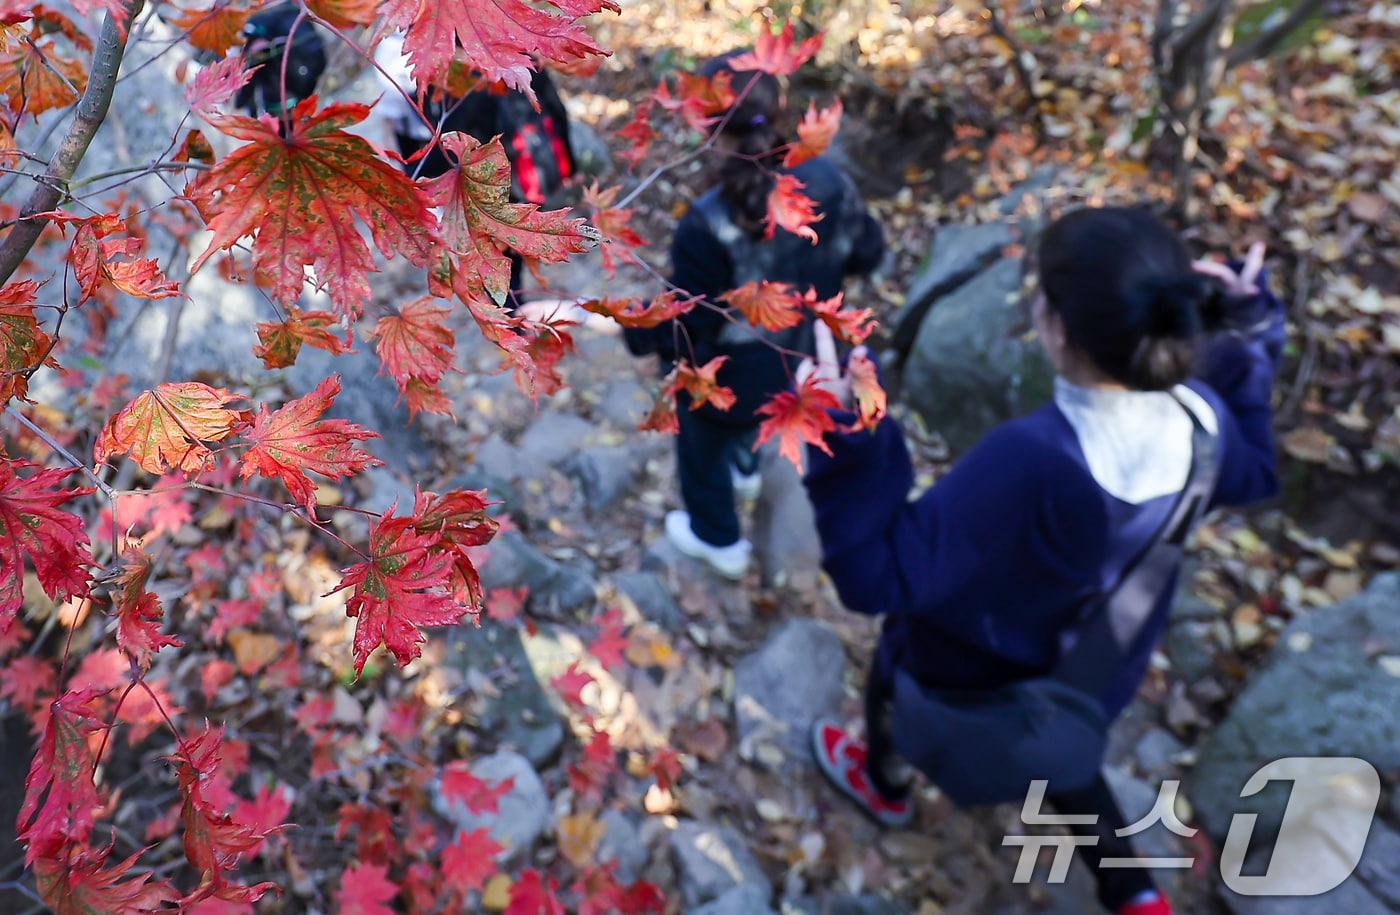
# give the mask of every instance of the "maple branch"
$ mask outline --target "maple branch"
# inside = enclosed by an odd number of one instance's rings
[[[188,169],[202,171],[211,170],[212,166],[204,163],[196,162],[179,162],[168,161],[118,168],[88,176],[72,181],[68,185],[69,193],[85,186],[105,179],[137,173],[153,173],[163,171],[178,171]]]
[[[110,13],[104,18],[98,45],[93,55],[89,80],[68,130],[50,161],[45,174],[49,181],[36,188],[21,208],[19,220],[10,230],[0,247],[0,283],[8,282],[33,247],[49,219],[36,215],[54,210],[64,198],[58,186],[66,186],[83,159],[92,140],[105,118],[110,107],[127,40],[127,34],[121,23],[134,21],[145,0],[129,0],[120,22]]]
[[[93,481],[97,488],[103,492],[109,499],[114,499],[116,494],[112,488],[102,480],[82,462],[41,428],[26,417],[12,405],[7,405],[6,410],[7,414],[16,419],[32,433],[42,440],[45,444],[71,464],[75,468],[80,470]]]

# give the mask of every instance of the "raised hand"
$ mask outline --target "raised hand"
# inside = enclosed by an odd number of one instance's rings
[[[1253,296],[1259,293],[1257,281],[1263,267],[1265,255],[1265,246],[1263,242],[1255,242],[1249,249],[1241,269],[1237,272],[1225,264],[1210,260],[1199,260],[1193,263],[1193,269],[1200,273],[1220,280],[1225,286],[1227,294],[1234,296]]]
[[[814,326],[816,357],[804,359],[797,369],[796,378],[799,385],[812,377],[816,384],[834,396],[844,408],[849,408],[852,401],[852,385],[849,376],[842,368],[838,358],[835,341],[831,330],[823,321],[817,321]],[[867,348],[861,345],[852,352],[853,357],[866,354]]]

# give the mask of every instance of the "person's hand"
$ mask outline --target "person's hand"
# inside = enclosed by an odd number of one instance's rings
[[[1265,247],[1264,242],[1255,242],[1250,248],[1239,271],[1235,271],[1225,264],[1209,260],[1197,260],[1192,266],[1197,272],[1220,280],[1229,296],[1245,297],[1257,295],[1260,291],[1257,281],[1264,265]]]
[[[838,359],[835,341],[830,329],[823,321],[817,321],[814,327],[816,358],[805,358],[797,369],[796,378],[799,386],[811,378],[815,384],[834,396],[844,409],[849,409],[852,401],[852,386],[849,378],[843,371]],[[853,355],[866,353],[866,348],[862,346],[853,350]]]

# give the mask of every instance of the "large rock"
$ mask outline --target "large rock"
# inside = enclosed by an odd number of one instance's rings
[[[632,602],[641,616],[669,631],[678,631],[683,621],[682,613],[674,598],[660,577],[652,572],[616,572],[611,577],[611,582],[616,590]]]
[[[494,739],[498,748],[519,752],[538,768],[552,762],[561,748],[564,737],[564,724],[534,673],[517,629],[487,620],[477,629],[459,629],[455,641],[461,648],[460,660],[467,670],[494,679],[498,691],[485,697],[476,723],[480,731]]]
[[[892,346],[897,353],[906,353],[914,341],[921,323],[936,300],[947,295],[988,266],[999,257],[1002,249],[1017,239],[1017,230],[1006,221],[977,224],[953,224],[941,226],[936,230],[929,256],[913,277],[903,305],[892,323]]]
[[[747,847],[741,835],[730,828],[684,820],[672,831],[670,843],[678,867],[681,891],[688,910],[716,898],[734,888],[746,884],[754,884],[768,891],[769,883],[759,864]]]
[[[635,486],[645,466],[645,456],[642,450],[634,444],[628,445],[590,447],[577,452],[564,462],[562,469],[577,482],[589,507],[595,511],[606,508]]]
[[[1287,782],[1276,782],[1248,800],[1238,796],[1249,776],[1266,763],[1285,757],[1350,756],[1365,759],[1382,773],[1400,769],[1400,642],[1400,573],[1377,577],[1366,591],[1335,606],[1317,609],[1286,627],[1268,661],[1235,701],[1226,718],[1205,742],[1186,788],[1203,824],[1216,839],[1224,836],[1235,812],[1259,812],[1258,834],[1275,836],[1289,794]]]
[[[905,398],[932,428],[938,431],[955,451],[965,450],[994,426],[1048,400],[1052,394],[1053,372],[1037,341],[1025,339],[1026,313],[1018,300],[1022,268],[1019,259],[1004,258],[935,304],[921,326],[901,379]]]
[[[592,576],[584,567],[560,562],[545,555],[531,544],[517,531],[508,531],[497,536],[491,543],[487,559],[481,570],[482,581],[487,589],[525,587],[529,589],[531,601],[555,611],[571,611],[591,604],[595,598],[595,588]]]
[[[743,884],[727,891],[712,901],[693,910],[691,915],[776,915],[769,904],[770,890],[766,885]]]
[[[811,503],[800,476],[789,460],[766,454],[762,469],[763,488],[754,509],[751,535],[756,555],[761,564],[764,586],[792,585],[799,588],[815,584],[822,557],[822,548]]]
[[[518,442],[518,449],[531,459],[549,465],[556,465],[572,455],[593,436],[594,428],[591,423],[575,414],[551,410],[540,414]]]
[[[791,619],[775,630],[757,651],[743,659],[735,668],[734,702],[738,725],[740,755],[747,759],[767,760],[765,745],[778,749],[787,760],[810,761],[809,728],[817,716],[833,714],[844,698],[843,677],[846,660],[840,638],[826,625],[810,619]]]
[[[469,766],[473,775],[489,783],[497,784],[509,779],[512,787],[499,799],[496,813],[473,813],[460,801],[450,800],[443,795],[440,782],[435,783],[432,791],[434,809],[460,831],[468,832],[482,828],[487,829],[493,840],[505,847],[502,860],[518,859],[527,854],[537,839],[544,833],[550,822],[549,798],[537,774],[527,759],[517,753],[500,752],[478,759]]]
[[[617,878],[624,883],[631,883],[638,880],[648,861],[648,851],[633,817],[619,810],[609,809],[600,816],[599,820],[606,829],[598,845],[597,856],[598,864],[617,863]]]

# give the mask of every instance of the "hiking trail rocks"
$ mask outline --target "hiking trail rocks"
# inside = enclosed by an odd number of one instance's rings
[[[812,619],[789,619],[771,633],[760,649],[741,660],[734,669],[734,704],[738,727],[740,757],[763,762],[772,768],[785,767],[788,760],[810,761],[809,727],[818,716],[836,714],[844,698],[843,676],[846,660],[840,638],[829,627]]]

